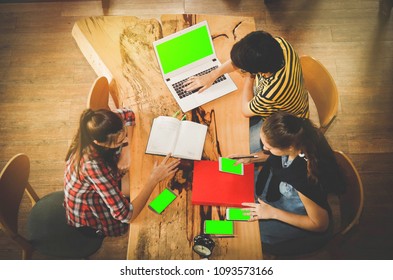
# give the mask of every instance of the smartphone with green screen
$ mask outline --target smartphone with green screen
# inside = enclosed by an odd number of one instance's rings
[[[157,197],[152,200],[148,206],[150,209],[159,214],[160,214],[174,201],[177,196],[173,191],[167,188],[165,188]]]
[[[233,165],[235,164],[237,160],[228,158],[220,157],[219,160],[219,171],[233,174],[240,175],[244,175],[244,165],[242,164]]]
[[[236,221],[248,221],[250,218],[250,211],[248,210],[244,210],[241,208],[227,208],[226,211],[226,218],[227,220]]]
[[[218,220],[205,220],[204,227],[204,234],[219,235],[233,235],[234,233],[234,225],[232,221]]]

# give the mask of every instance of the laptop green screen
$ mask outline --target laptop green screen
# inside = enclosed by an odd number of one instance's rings
[[[167,74],[184,66],[199,60],[205,57],[213,54],[213,48],[208,34],[207,26],[202,26],[177,37],[157,45],[156,49],[164,74]]]

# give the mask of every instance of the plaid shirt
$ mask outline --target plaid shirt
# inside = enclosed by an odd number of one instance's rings
[[[76,173],[75,166],[71,156],[66,163],[65,178],[65,196],[64,205],[69,226],[81,227],[85,226],[100,230],[107,236],[118,236],[127,232],[129,227],[129,223],[131,219],[133,207],[129,202],[122,194],[119,188],[121,176],[118,172],[114,172],[91,145],[89,148],[91,152],[83,156],[80,163],[79,175]],[[124,126],[131,126],[135,125],[135,115],[130,109],[120,109],[115,111],[124,121]],[[121,148],[115,155],[115,163],[119,159]]]

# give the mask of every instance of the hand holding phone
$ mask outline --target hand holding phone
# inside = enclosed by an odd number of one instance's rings
[[[219,160],[219,171],[233,174],[240,175],[244,175],[244,167],[242,163],[240,164],[236,164],[237,160],[228,158],[220,157]]]
[[[250,212],[249,210],[245,210],[241,208],[227,208],[226,211],[226,219],[232,221],[248,221],[250,218]]]

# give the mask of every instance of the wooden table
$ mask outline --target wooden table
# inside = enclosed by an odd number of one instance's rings
[[[120,100],[121,106],[132,108],[136,115],[137,124],[131,146],[132,160],[130,171],[131,197],[135,197],[149,175],[155,161],[161,161],[162,157],[146,155],[145,150],[152,121],[155,117],[162,115],[172,115],[179,108],[163,81],[151,42],[203,20],[208,21],[214,44],[219,59],[222,63],[229,58],[230,49],[235,42],[255,29],[254,18],[187,14],[185,15],[162,15],[160,19],[142,19],[132,16],[92,17],[81,20],[75,23],[72,33],[80,49],[97,74],[106,76],[111,83],[111,92]],[[127,259],[200,259],[192,250],[193,237],[201,233],[204,219],[224,219],[225,209],[221,207],[200,207],[191,204],[192,162],[186,162],[172,179],[160,183],[151,196],[150,200],[154,197],[166,186],[172,188],[178,195],[178,199],[160,215],[155,214],[146,207],[130,226]],[[203,159],[217,160],[220,153],[224,156],[233,153],[248,153],[248,119],[243,117],[240,110],[242,81],[240,73],[231,73],[232,78],[240,89],[232,93],[187,113],[187,119],[207,124],[209,128],[204,148]],[[262,259],[262,254],[258,223],[235,222],[235,238],[214,238],[216,244],[211,259]]]

